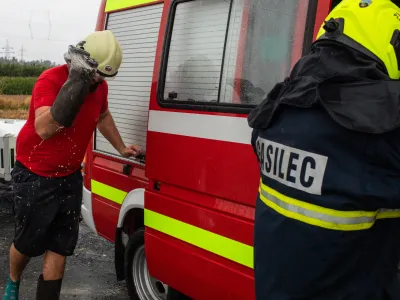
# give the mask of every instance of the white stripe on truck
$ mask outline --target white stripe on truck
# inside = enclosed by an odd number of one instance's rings
[[[252,130],[248,125],[246,117],[236,117],[213,115],[190,113],[184,113],[150,110],[149,114],[148,131],[179,135],[207,139],[244,144],[251,144],[251,134]]]

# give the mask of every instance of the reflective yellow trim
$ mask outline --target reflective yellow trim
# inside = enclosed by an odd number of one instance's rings
[[[362,230],[371,228],[378,219],[395,218],[400,218],[400,209],[380,209],[376,211],[342,211],[326,208],[298,200],[284,195],[262,183],[260,184],[259,195],[261,200],[268,206],[283,216],[290,218],[312,225],[328,229],[335,230],[347,231]]]
[[[273,209],[280,214],[286,217],[297,220],[301,222],[320,227],[328,229],[337,230],[347,231],[356,230],[366,229],[372,227],[368,224],[349,224],[351,225],[345,224],[336,224],[328,222],[307,217],[292,211],[286,210],[277,205],[265,197],[260,194],[260,199],[268,206]]]
[[[92,193],[96,194],[102,197],[119,204],[122,204],[127,194],[126,192],[107,185],[92,179],[91,182],[91,187]]]
[[[145,209],[144,218],[145,225],[151,228],[193,245],[210,252],[223,257],[250,268],[253,268],[253,247],[214,233],[200,228],[149,210]]]
[[[105,8],[105,12],[108,12],[122,9],[130,7],[135,6],[146,4],[154,2],[159,2],[156,0],[107,0]]]
[[[376,215],[376,219],[382,219],[399,218],[400,216],[400,212],[399,214],[398,210],[389,210],[387,211],[379,212],[377,216]]]
[[[183,241],[220,256],[253,269],[253,247],[223,236],[183,222],[161,214],[145,209],[144,212],[144,218],[145,226],[149,227]],[[119,204],[122,204],[127,194],[127,193],[123,191],[94,180],[91,180],[92,193],[96,194],[102,197]]]
[[[370,217],[375,215],[375,212],[359,211],[340,211],[328,208],[326,208],[312,204],[292,198],[280,193],[261,183],[262,189],[268,193],[287,203],[301,207],[306,209],[333,216],[342,217],[363,217],[365,216]]]

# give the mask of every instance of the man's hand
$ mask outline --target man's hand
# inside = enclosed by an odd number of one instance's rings
[[[125,148],[120,151],[120,153],[124,158],[128,158],[132,156],[137,157],[135,156],[139,156],[142,152],[141,148],[139,146],[135,145],[131,145],[131,146]]]
[[[86,82],[91,82],[95,75],[97,70],[98,64],[94,59],[90,57],[90,54],[86,51],[74,46],[69,46],[69,51],[68,51],[71,62],[70,63],[70,71],[69,75],[70,79],[75,79],[79,80],[80,79]]]
[[[57,96],[50,110],[51,115],[57,123],[64,127],[71,127],[73,124],[84,102],[84,101],[90,90],[90,86],[96,72],[97,66],[97,62],[91,58],[89,53],[77,47],[69,46],[69,54],[71,62],[69,65],[69,71],[68,78],[59,91]]]

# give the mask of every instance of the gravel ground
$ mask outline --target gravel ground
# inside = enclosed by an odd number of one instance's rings
[[[68,259],[62,290],[62,294],[61,299],[109,300],[113,299],[128,300],[127,291],[124,282],[117,282],[114,270],[114,259],[113,244],[93,234],[87,226],[81,223],[80,238],[76,249],[75,256]],[[5,188],[0,186],[0,292],[0,299],[2,299],[4,290],[4,283],[8,276],[8,261],[9,248],[13,235],[14,225],[12,217],[12,202]],[[36,281],[41,271],[42,261],[42,257],[32,259],[32,260],[26,269],[22,279],[20,291],[20,300],[34,300],[36,291]]]

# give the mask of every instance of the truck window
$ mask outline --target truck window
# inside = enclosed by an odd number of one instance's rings
[[[300,58],[304,40],[306,23],[310,0],[267,0],[263,1],[255,0],[198,0],[196,1],[178,1],[170,15],[170,30],[167,34],[167,45],[163,63],[164,69],[160,80],[159,101],[166,103],[175,103],[241,105],[251,106],[260,103],[272,87],[287,76],[294,60]]]
[[[116,77],[112,80],[108,80],[109,92],[109,109],[112,114],[121,136],[126,144],[139,144],[144,150],[146,145],[147,120],[154,64],[157,46],[160,24],[164,3],[154,5],[136,8],[118,12],[110,13],[107,20],[106,29],[111,30],[119,41],[123,52],[123,61]],[[97,130],[95,138],[95,150],[115,155],[119,155],[108,141]]]

